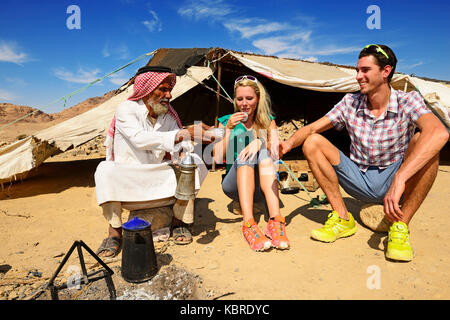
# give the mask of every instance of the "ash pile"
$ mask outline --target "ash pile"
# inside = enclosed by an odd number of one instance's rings
[[[212,299],[211,294],[203,286],[203,282],[199,276],[188,271],[176,265],[162,266],[158,272],[151,280],[140,283],[131,283],[127,282],[122,278],[120,266],[111,267],[114,272],[112,278],[116,292],[116,300],[199,300]],[[104,280],[100,280],[82,286],[78,289],[72,288],[68,289],[64,289],[58,292],[59,300],[110,300],[110,294]],[[50,294],[47,292],[41,295],[37,300],[51,300]]]

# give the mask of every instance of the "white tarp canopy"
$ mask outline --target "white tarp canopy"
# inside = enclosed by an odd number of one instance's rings
[[[360,90],[356,77],[356,69],[296,60],[246,54],[229,51],[230,54],[245,66],[262,75],[268,78],[283,84],[304,89],[325,92],[355,92]],[[427,81],[419,78],[401,74],[395,74],[390,83],[394,89],[407,91],[416,90],[420,92],[428,104],[438,115],[446,125],[449,130],[450,126],[450,88],[438,82]]]
[[[132,86],[125,91],[120,93],[98,107],[78,116],[42,131],[32,136],[0,149],[0,182],[15,180],[17,175],[36,167],[46,159],[57,152],[65,151],[71,147],[76,147],[100,135],[105,135],[117,105],[131,94]],[[246,54],[229,51],[227,52],[245,66],[266,77],[283,84],[304,89],[325,92],[355,92],[360,89],[355,77],[356,73],[355,69],[338,66],[275,57]],[[394,89],[407,91],[418,90],[432,109],[441,119],[450,131],[450,88],[442,84],[396,73],[390,83]],[[173,100],[212,75],[212,70],[205,67],[189,67],[187,74],[177,78],[177,84],[172,92]]]
[[[28,171],[38,166],[49,157],[59,152],[64,152],[73,146],[74,148],[96,137],[101,135],[105,136],[115,112],[117,105],[128,98],[134,90],[132,84],[128,88],[97,107],[77,116],[41,131],[31,136],[0,149],[0,182],[6,182],[25,177]],[[177,76],[177,81],[172,93],[172,101],[200,83],[201,82],[212,75],[212,70],[207,67],[192,66],[187,70],[186,74],[181,77]]]

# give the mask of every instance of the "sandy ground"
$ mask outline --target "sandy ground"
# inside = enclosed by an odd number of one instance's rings
[[[242,219],[229,211],[231,202],[221,191],[220,183],[223,170],[210,171],[195,201],[195,224],[193,228],[194,242],[186,246],[178,246],[168,242],[164,249],[167,264],[185,269],[199,276],[208,295],[200,297],[238,300],[263,299],[450,299],[450,220],[447,215],[450,210],[450,165],[441,165],[435,184],[410,225],[412,246],[415,252],[414,261],[407,263],[388,262],[384,255],[386,234],[374,232],[363,226],[359,217],[361,203],[345,195],[345,201],[358,222],[358,231],[354,236],[328,244],[315,241],[309,237],[310,231],[321,226],[326,219],[329,207],[324,205],[317,208],[310,207],[308,195],[303,191],[293,195],[280,195],[282,206],[281,212],[286,217],[287,231],[292,249],[285,251],[271,250],[263,253],[251,252],[240,231]],[[102,159],[93,155],[83,156],[68,152],[49,159],[39,168],[36,175],[22,182],[4,186],[0,196],[0,299],[10,299],[28,295],[52,275],[75,240],[83,240],[94,252],[107,234],[107,225],[95,201],[94,172],[97,165]],[[267,216],[257,214],[256,219],[262,229],[267,224]],[[68,276],[67,266],[78,264],[75,254],[60,274]],[[39,281],[23,280],[30,278],[29,271],[41,272]],[[119,259],[109,265],[117,269],[121,263]],[[17,285],[20,283],[32,283],[32,288]],[[312,195],[322,195],[320,188]]]

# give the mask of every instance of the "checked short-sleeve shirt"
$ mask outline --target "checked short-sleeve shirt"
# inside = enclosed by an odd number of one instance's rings
[[[338,103],[326,115],[337,130],[341,130],[345,127],[349,134],[351,140],[350,153],[350,159],[354,161],[362,171],[366,171],[369,166],[376,166],[382,169],[398,161],[402,160],[407,149],[410,141],[414,134],[416,123],[420,116],[431,112],[426,106],[420,94],[414,91],[406,93],[402,91],[398,91],[391,88],[391,92],[389,102],[386,111],[377,118],[371,113],[368,107],[368,97],[360,92],[348,94]]]

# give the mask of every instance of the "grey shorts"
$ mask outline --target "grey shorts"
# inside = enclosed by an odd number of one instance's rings
[[[364,202],[374,203],[378,203],[382,204],[385,195],[391,185],[394,176],[401,165],[403,161],[398,161],[384,169],[380,169],[373,166],[368,168],[366,172],[361,171],[357,165],[340,151],[340,163],[333,167],[337,174],[340,185],[348,194],[355,198]]]
[[[234,162],[228,173],[223,177],[222,188],[225,194],[230,198],[239,202],[239,198],[237,184],[237,169],[242,166],[249,166],[255,169],[255,181],[254,202],[260,202],[265,201],[265,197],[260,187],[259,171],[259,167],[258,165],[261,161],[270,157],[268,153],[267,149],[261,149],[258,153],[252,160],[248,160],[243,162],[238,159]]]

